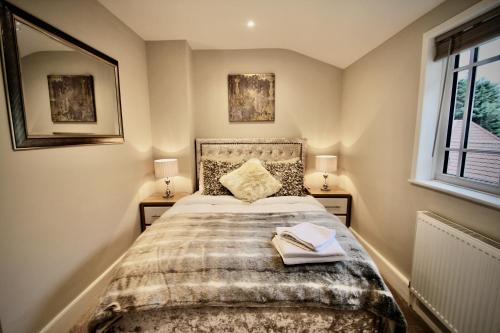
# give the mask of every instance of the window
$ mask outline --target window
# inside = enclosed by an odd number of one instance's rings
[[[449,183],[495,194],[500,194],[500,37],[495,37],[449,56],[443,98],[441,117],[439,124],[434,167],[435,179]]]
[[[497,2],[481,1],[462,12],[424,33],[422,40],[422,57],[413,161],[409,182],[414,185],[423,187],[489,206],[500,210],[500,158],[499,136],[498,129],[499,121],[500,47],[500,7]]]

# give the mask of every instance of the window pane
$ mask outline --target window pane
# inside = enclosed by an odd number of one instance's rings
[[[459,55],[459,60],[458,67],[462,67],[468,65],[470,61],[470,53],[471,53],[470,49],[468,50],[462,51]]]
[[[478,60],[483,60],[500,54],[500,38],[498,38],[486,43],[479,47],[479,51]]]
[[[461,135],[462,131],[463,122],[462,121],[464,112],[464,108],[467,92],[468,70],[463,71],[459,71],[456,75],[457,75],[457,83],[455,89],[455,98],[453,118],[451,125],[451,135],[449,138],[449,144],[446,146],[453,148],[460,148]]]
[[[457,151],[446,151],[445,154],[445,164],[446,162],[445,169],[445,173],[449,175],[457,175],[458,162],[458,158],[459,154]]]
[[[478,181],[497,185],[499,184],[500,170],[500,155],[496,154],[478,153],[466,153],[464,169],[464,177],[467,178]]]
[[[471,120],[472,120],[469,131],[467,148],[495,150],[500,151],[500,60],[477,67],[474,90],[474,100]]]

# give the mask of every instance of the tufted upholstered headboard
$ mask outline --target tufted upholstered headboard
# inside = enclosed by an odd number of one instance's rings
[[[196,161],[196,186],[198,190],[199,178],[199,168],[202,157],[237,160],[244,160],[252,158],[258,158],[264,161],[273,161],[290,159],[297,157],[301,159],[305,168],[306,156],[307,140],[298,138],[240,138],[236,139],[195,139]]]

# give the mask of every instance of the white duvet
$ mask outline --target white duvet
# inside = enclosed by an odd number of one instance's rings
[[[205,213],[209,212],[218,213],[273,213],[286,212],[309,211],[325,211],[325,209],[319,201],[310,196],[290,196],[270,197],[258,200],[252,203],[242,201],[232,196],[216,196],[202,195],[197,192],[179,200],[175,205],[163,215],[168,216],[180,213]]]

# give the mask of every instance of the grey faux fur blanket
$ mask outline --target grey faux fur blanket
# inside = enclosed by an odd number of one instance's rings
[[[154,310],[184,307],[215,306],[248,307],[318,307],[342,310],[366,310],[395,323],[397,331],[405,331],[406,324],[401,312],[370,258],[348,230],[331,215],[325,212],[295,212],[291,213],[215,213],[179,214],[161,219],[138,238],[116,270],[114,276],[89,325],[89,331],[93,332],[115,318],[130,311]],[[334,263],[285,266],[270,241],[276,226],[291,226],[305,221],[336,229],[338,241],[349,256],[349,260]]]

